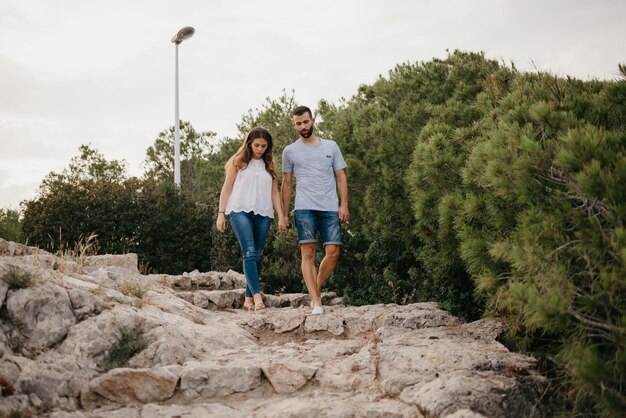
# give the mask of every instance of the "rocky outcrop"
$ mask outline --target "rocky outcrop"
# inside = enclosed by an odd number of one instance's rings
[[[406,305],[344,306],[334,293],[324,294],[325,315],[311,315],[306,294],[265,295],[267,309],[253,314],[240,309],[243,303],[245,279],[237,272],[191,272],[179,276],[139,274],[135,255],[87,257],[81,260],[62,259],[36,249],[0,240],[0,279],[9,271],[20,271],[32,279],[25,288],[10,280],[0,280],[0,356],[0,415],[25,414],[54,417],[152,417],[195,416],[308,417],[529,417],[542,416],[536,406],[546,381],[535,371],[535,359],[511,352],[496,340],[503,328],[499,322],[488,319],[465,324],[430,302]]]

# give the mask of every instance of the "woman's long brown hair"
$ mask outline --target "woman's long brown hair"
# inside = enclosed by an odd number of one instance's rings
[[[239,171],[246,168],[253,156],[251,148],[252,142],[256,139],[261,138],[267,141],[268,145],[262,157],[265,164],[266,171],[271,174],[273,178],[276,178],[275,168],[272,155],[273,143],[271,135],[267,129],[260,127],[254,127],[245,136],[243,143],[236,153],[229,159],[225,166],[225,170],[230,164],[233,164],[236,170]]]

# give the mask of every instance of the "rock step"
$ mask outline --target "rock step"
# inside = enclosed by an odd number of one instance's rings
[[[10,402],[46,402],[74,412],[70,416],[98,417],[111,416],[155,416],[160,412],[184,410],[191,416],[204,416],[206,404],[209,413],[260,417],[307,416],[313,411],[315,416],[363,416],[420,417],[419,411],[433,417],[454,417],[509,416],[517,418],[539,415],[527,411],[536,403],[543,382],[534,371],[534,359],[511,353],[494,339],[503,327],[495,321],[481,321],[460,325],[458,319],[439,309],[435,303],[404,305],[380,305],[357,307],[330,307],[325,315],[307,315],[308,308],[270,308],[255,314],[239,310],[206,312],[210,319],[208,324],[193,324],[178,320],[170,325],[164,322],[174,319],[155,307],[147,306],[140,310],[122,304],[78,324],[58,349],[59,355],[74,354],[77,358],[52,356],[40,363],[20,358],[7,359],[4,370],[22,375],[13,378],[21,394],[12,396]],[[101,342],[106,344],[105,325],[123,321],[129,326],[143,328],[150,345],[131,360],[136,368],[119,368],[104,372],[92,369],[88,374],[82,371],[85,361],[102,352]],[[281,315],[292,316],[300,311],[309,337],[297,342],[260,344],[224,324],[240,321],[248,329],[264,329]],[[339,338],[315,338],[325,333],[331,335],[334,329],[343,332]],[[47,383],[49,379],[64,383],[58,387]],[[359,328],[367,335],[349,336]],[[49,416],[65,416],[58,410]],[[64,384],[75,379],[83,384]]]
[[[80,402],[83,408],[89,410],[115,405],[151,404],[157,411],[167,407],[155,405],[162,402],[188,408],[194,404],[203,403],[220,404],[246,416],[282,416],[292,410],[304,411],[304,404],[317,411],[316,416],[363,416],[358,405],[367,405],[365,411],[396,411],[391,415],[372,415],[377,416],[419,416],[417,406],[383,397],[376,387],[376,350],[361,339],[346,340],[310,340],[300,344],[294,343],[261,347],[251,344],[236,350],[223,350],[214,352],[215,359],[186,361],[181,365],[156,366],[149,368],[118,368],[97,376],[81,389]],[[136,408],[144,413],[151,410],[146,406]],[[328,405],[319,405],[320,399],[328,400]],[[85,411],[85,416],[101,416],[94,411],[92,415]],[[341,400],[349,406],[337,408]],[[359,402],[345,402],[359,397]]]
[[[258,340],[262,344],[269,344],[284,341],[300,341],[312,338],[323,339],[365,338],[370,339],[374,338],[374,334],[380,327],[398,327],[410,329],[419,329],[455,326],[459,325],[459,319],[438,308],[435,303],[420,303],[404,306],[396,306],[391,313],[388,305],[373,305],[361,307],[345,306],[325,306],[325,315],[312,315],[309,307],[274,309],[268,309],[258,312],[237,312],[232,314],[239,325],[248,329]]]
[[[307,294],[264,295],[268,309],[252,313],[238,308],[244,299],[244,277],[238,273],[192,272],[179,276],[138,274],[131,256],[70,260],[8,244],[0,252],[0,276],[15,268],[32,281],[24,288],[8,274],[0,283],[0,378],[15,390],[5,389],[0,402],[0,416],[93,417],[219,416],[272,417],[411,417],[476,418],[488,416],[519,418],[546,416],[537,407],[548,381],[536,372],[536,360],[510,351],[496,340],[503,327],[497,320],[482,320],[466,324],[438,308],[436,302],[406,305],[334,306],[341,301],[331,293],[324,294],[325,315],[312,315]]]
[[[175,290],[180,291],[209,290],[221,290],[246,289],[246,280],[243,274],[230,270],[227,272],[200,272],[194,269],[194,271],[177,276],[155,274],[148,276],[161,282]]]
[[[204,309],[215,310],[238,309],[242,308],[245,300],[245,288],[230,290],[206,290],[184,291],[175,291],[176,296],[196,306]],[[272,308],[281,308],[290,307],[295,308],[309,306],[310,302],[310,297],[306,294],[296,293],[298,294],[284,294],[278,295],[262,294],[265,306]],[[322,294],[322,304],[331,306],[344,304],[342,298],[338,298],[335,292],[327,292]]]
[[[510,401],[529,406],[535,402],[544,382],[534,371],[535,359],[511,353],[493,339],[502,328],[496,321],[483,320],[468,324],[448,326],[453,318],[433,311],[433,303],[394,307],[385,305],[356,308],[354,313],[384,321],[371,340],[360,338],[316,340],[259,346],[253,343],[234,349],[214,350],[209,359],[145,368],[117,368],[93,378],[82,388],[79,402],[86,411],[74,416],[101,417],[105,411],[115,408],[125,416],[149,417],[178,412],[192,416],[234,416],[239,415],[261,417],[301,416],[322,416],[337,417],[360,416],[420,417],[476,417],[493,416],[529,417],[538,415],[527,409],[513,410]],[[264,317],[260,313],[248,317]],[[57,418],[70,415],[50,415]],[[122,412],[118,405],[126,405]]]

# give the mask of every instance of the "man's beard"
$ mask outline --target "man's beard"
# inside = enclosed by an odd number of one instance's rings
[[[300,136],[305,139],[311,137],[312,133],[313,135],[314,128],[312,125],[310,129],[304,129],[300,131],[299,132]]]

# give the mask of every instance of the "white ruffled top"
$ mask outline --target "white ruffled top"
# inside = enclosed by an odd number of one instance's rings
[[[263,159],[256,160],[251,158],[248,166],[238,172],[234,182],[233,188],[227,203],[225,213],[227,215],[233,212],[252,212],[259,215],[273,218],[274,214],[272,202],[272,176],[265,168],[265,163]]]

